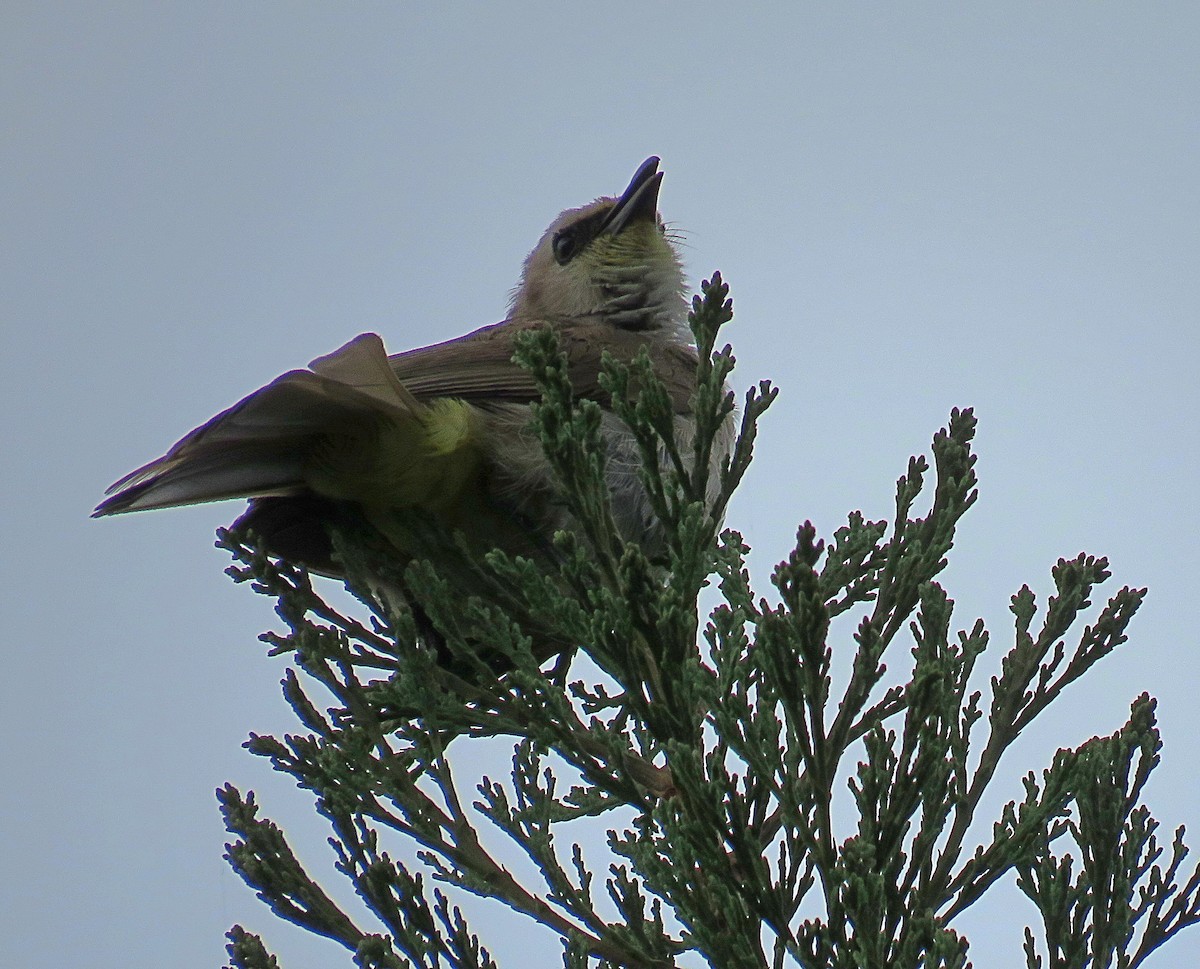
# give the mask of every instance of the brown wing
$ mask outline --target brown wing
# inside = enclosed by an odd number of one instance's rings
[[[533,376],[513,361],[515,334],[530,329],[554,325],[567,358],[570,377],[575,394],[607,405],[607,397],[599,386],[602,356],[606,349],[623,362],[632,362],[643,346],[648,347],[658,376],[664,382],[677,413],[685,413],[695,385],[697,358],[695,349],[672,343],[666,335],[624,330],[597,320],[583,319],[564,324],[535,320],[512,320],[494,324],[457,339],[388,357],[398,379],[419,399],[442,397],[527,403],[540,398]]]

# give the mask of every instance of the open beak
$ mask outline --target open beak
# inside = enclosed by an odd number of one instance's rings
[[[627,188],[610,211],[600,230],[603,233],[619,234],[631,221],[656,218],[659,189],[663,175],[658,169],[660,159],[656,156],[651,156],[643,162],[633,177]]]

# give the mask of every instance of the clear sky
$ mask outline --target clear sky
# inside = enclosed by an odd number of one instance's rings
[[[957,405],[978,409],[981,499],[965,521],[946,581],[962,627],[983,615],[1001,646],[1011,640],[1008,598],[1025,581],[1045,600],[1052,562],[1084,550],[1112,558],[1114,582],[1151,588],[1129,643],[1077,686],[1014,749],[998,781],[996,802],[1019,795],[1019,774],[1048,764],[1053,749],[1117,729],[1139,691],[1157,695],[1166,750],[1147,796],[1167,832],[1186,821],[1200,843],[1200,776],[1195,767],[1200,665],[1195,624],[1198,457],[1197,322],[1200,317],[1200,14],[1192,3],[794,4],[599,3],[441,4],[70,4],[9,0],[0,14],[0,333],[5,408],[0,475],[4,488],[0,967],[203,967],[223,964],[223,932],[235,921],[261,932],[289,969],[348,963],[337,948],[276,921],[219,859],[225,837],[211,792],[226,779],[255,790],[317,867],[330,861],[307,797],[239,748],[248,733],[292,729],[277,684],[285,669],[254,637],[274,622],[269,602],[229,583],[212,531],[237,515],[236,503],[92,522],[87,516],[106,485],[251,389],[371,328],[397,350],[439,341],[501,318],[523,257],[558,210],[619,191],[645,155],[663,157],[662,213],[685,233],[692,281],[720,268],[733,287],[739,388],[769,377],[782,391],[763,426],[758,458],[727,520],[751,542],[759,587],[806,517],[828,536],[852,508],[887,517],[895,479]],[[1014,966],[1031,908],[1010,885],[962,921],[979,969]],[[507,966],[560,965],[550,938],[478,906],[487,939]],[[1162,952],[1157,967],[1193,966],[1200,929]]]

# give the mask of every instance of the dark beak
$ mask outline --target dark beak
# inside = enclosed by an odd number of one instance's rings
[[[652,156],[643,162],[633,177],[627,188],[611,210],[601,227],[600,232],[619,234],[629,223],[643,219],[654,219],[657,215],[658,192],[663,175],[658,170],[660,159],[656,156]]]

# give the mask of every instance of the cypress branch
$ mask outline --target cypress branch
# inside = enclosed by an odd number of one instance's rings
[[[995,677],[980,685],[974,669],[995,638],[979,620],[957,627],[954,601],[939,582],[961,519],[977,500],[973,412],[958,409],[896,482],[893,520],[873,523],[856,511],[826,540],[802,523],[793,550],[771,575],[771,597],[757,595],[746,567],[747,542],[720,522],[751,461],[758,423],[777,393],[765,382],[745,395],[738,416],[725,385],[735,359],[718,338],[733,316],[727,285],[716,275],[694,300],[690,320],[702,363],[692,404],[698,433],[686,446],[678,439],[670,402],[647,359],[606,363],[604,387],[642,454],[642,481],[664,534],[661,551],[625,543],[612,517],[598,406],[574,398],[552,333],[528,334],[518,353],[543,390],[533,421],[579,530],[558,534],[553,551],[537,562],[496,552],[481,557],[420,521],[404,527],[450,554],[399,567],[349,526],[334,542],[359,610],[334,607],[306,572],[262,553],[251,535],[222,532],[218,542],[233,554],[232,578],[276,599],[283,630],[263,635],[271,654],[292,659],[283,685],[302,732],[282,738],[252,736],[246,747],[307,788],[330,825],[336,874],[354,885],[362,911],[344,912],[296,858],[281,831],[231,785],[217,793],[231,834],[228,861],[276,915],[342,944],[361,967],[490,967],[493,958],[451,898],[456,891],[493,899],[560,936],[564,966],[669,967],[693,957],[728,967],[966,967],[968,947],[957,920],[1010,874],[1033,906],[1024,946],[1027,967],[1140,966],[1162,943],[1200,920],[1200,869],[1187,869],[1182,827],[1167,846],[1141,797],[1161,749],[1151,698],[1135,699],[1128,724],[1031,770],[982,843],[972,843],[981,804],[1014,740],[1098,662],[1122,645],[1146,590],[1119,589],[1097,610],[1092,600],[1110,577],[1107,560],[1083,554],[1050,570],[1054,591],[1041,610],[1029,586],[1012,596],[1013,634]],[[481,737],[511,739],[509,776],[464,789],[456,763]],[[232,967],[278,969],[258,938],[235,925],[228,935]],[[604,861],[582,851],[578,825],[602,815],[610,825]],[[712,467],[714,437],[732,420],[738,429],[729,461]],[[853,654],[847,684],[833,688],[833,650]],[[380,592],[392,577],[414,592],[414,602],[393,602]],[[515,846],[528,871],[519,876],[501,862],[498,846]],[[722,601],[702,619],[696,599],[713,582]],[[856,623],[848,640],[832,621],[849,613]],[[835,810],[835,794],[849,788],[850,816]],[[559,643],[563,652],[548,659],[535,642]]]

